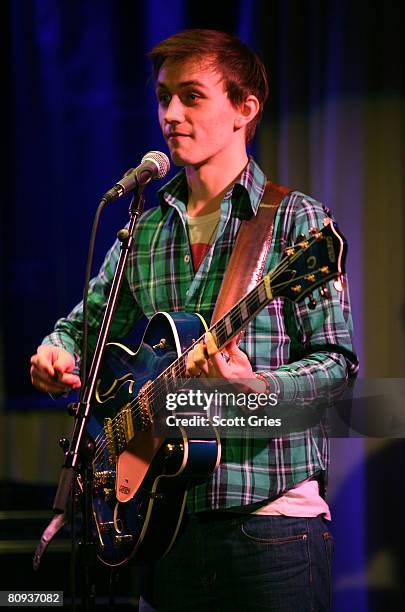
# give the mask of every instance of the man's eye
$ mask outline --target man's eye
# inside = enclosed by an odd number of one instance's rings
[[[170,100],[170,96],[169,94],[165,94],[161,93],[163,94],[158,94],[158,102],[161,104],[168,104]]]
[[[182,99],[183,99],[183,103],[188,106],[195,105],[199,103],[201,99],[201,95],[198,94],[193,92],[189,92],[191,93],[185,93]]]

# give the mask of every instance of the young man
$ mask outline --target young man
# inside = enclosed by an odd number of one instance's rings
[[[110,337],[120,338],[127,334],[143,313],[149,318],[158,311],[179,311],[198,312],[209,322],[242,219],[256,215],[267,180],[257,164],[246,155],[246,142],[252,139],[268,93],[266,72],[259,58],[238,39],[218,31],[192,30],[176,34],[156,46],[151,53],[157,93],[160,124],[174,164],[183,167],[179,174],[161,189],[159,206],[145,212],[139,223]],[[259,438],[223,439],[221,465],[207,482],[191,488],[188,497],[188,517],[182,532],[170,553],[146,572],[140,609],[249,611],[328,610],[330,606],[332,539],[325,519],[330,519],[329,508],[323,496],[328,464],[328,444],[322,427],[316,427],[279,438]],[[248,326],[241,344],[228,346],[226,355],[219,353],[211,336],[190,354],[187,365],[189,375],[245,381],[244,390],[257,393],[270,390],[298,397],[305,390],[355,376],[358,364],[352,348],[350,310],[347,291],[338,294],[331,283],[329,299],[310,309],[306,303],[295,304],[277,297]],[[32,383],[42,391],[58,393],[81,385],[73,371],[80,357],[82,309],[79,304],[67,318],[59,320],[31,360]],[[321,204],[297,191],[283,199],[275,216],[272,241],[265,269],[271,270],[281,258],[283,249],[314,227],[321,227],[327,212]],[[92,338],[96,335],[119,250],[117,242],[110,250],[90,292],[89,309]]]

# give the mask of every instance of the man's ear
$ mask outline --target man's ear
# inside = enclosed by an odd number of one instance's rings
[[[245,100],[238,108],[238,113],[235,118],[235,122],[234,124],[236,129],[239,129],[247,125],[258,113],[260,109],[260,104],[256,96],[251,93]]]

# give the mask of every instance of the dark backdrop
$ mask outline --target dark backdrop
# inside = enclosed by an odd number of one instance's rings
[[[57,436],[62,407],[31,389],[28,373],[29,357],[57,318],[70,310],[81,297],[89,232],[99,196],[150,150],[166,149],[159,131],[146,53],[156,42],[180,29],[194,27],[218,28],[237,34],[260,53],[269,69],[271,96],[252,151],[272,179],[311,193],[331,207],[349,241],[349,267],[357,348],[362,361],[363,377],[403,377],[405,368],[403,212],[400,151],[402,116],[399,10],[394,2],[374,4],[344,0],[259,0],[207,3],[150,0],[143,2],[25,0],[4,1],[1,5],[5,51],[3,55],[3,120],[5,176],[2,189],[1,258],[2,322],[0,327],[2,448],[0,479],[10,484],[2,507],[12,506],[14,486],[48,484],[56,480],[58,468],[51,431]],[[331,484],[331,499],[337,543],[335,576],[336,610],[373,610],[394,606],[400,575],[397,532],[394,527],[403,497],[400,467],[404,460],[401,440],[335,440]],[[103,215],[97,244],[96,267],[126,218],[127,200],[115,203]],[[155,185],[147,191],[147,206],[154,205]]]

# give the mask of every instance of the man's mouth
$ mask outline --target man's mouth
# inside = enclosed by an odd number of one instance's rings
[[[184,137],[188,137],[191,135],[187,134],[174,132],[175,133],[169,133],[167,136],[167,138],[168,140],[176,138]]]

